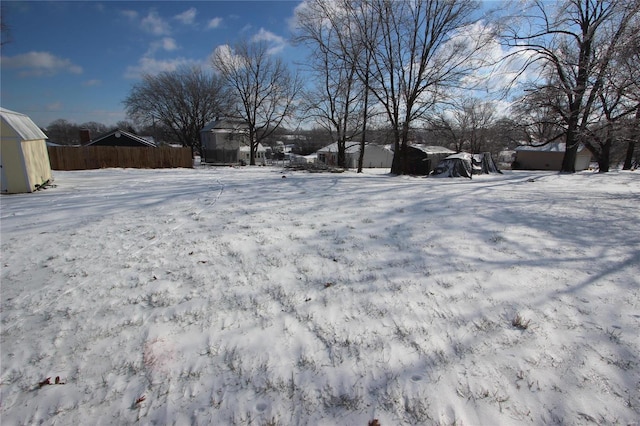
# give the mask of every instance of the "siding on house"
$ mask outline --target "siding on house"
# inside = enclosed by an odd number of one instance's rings
[[[364,148],[363,167],[368,168],[390,168],[393,160],[393,152],[389,149],[383,146],[368,144]],[[327,165],[334,166],[338,164],[338,143],[333,143],[317,151],[317,155],[318,161],[322,162]],[[348,168],[357,168],[360,152],[360,144],[355,142],[348,142],[345,148],[345,166]]]
[[[210,123],[201,130],[202,158],[204,162],[212,164],[238,164],[240,160],[249,162],[248,152],[242,154],[241,147],[249,147],[248,128],[248,124],[242,120],[232,119],[222,119]]]
[[[538,147],[526,145],[516,148],[516,156],[514,164],[514,169],[531,170],[542,170],[557,171],[561,170],[565,151],[565,143],[553,143]],[[591,161],[591,153],[581,144],[576,155],[575,171],[587,170]]]

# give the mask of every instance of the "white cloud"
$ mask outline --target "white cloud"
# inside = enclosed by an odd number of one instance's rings
[[[62,102],[58,101],[53,103],[45,105],[46,112],[47,111],[60,111],[63,109],[63,105]]]
[[[142,19],[141,24],[142,29],[154,35],[158,35],[158,36],[170,34],[171,30],[170,24],[157,14],[159,13],[152,9],[146,17]]]
[[[169,72],[174,71],[183,66],[188,66],[195,65],[199,62],[190,59],[182,58],[177,58],[169,60],[158,60],[154,58],[144,57],[139,60],[137,65],[127,67],[124,76],[125,78],[134,79],[140,78],[143,74],[156,75],[162,72]]]
[[[209,20],[207,27],[209,29],[214,29],[219,27],[222,23],[222,21],[223,19],[219,17],[212,18],[214,19]]]
[[[133,10],[122,10],[120,13],[128,19],[130,20],[134,20],[137,19],[138,15],[138,12]]]
[[[210,56],[209,63],[213,62],[213,58],[218,58],[226,64],[230,64],[236,68],[242,68],[245,63],[244,59],[240,56],[235,54],[233,50],[230,46],[225,44],[216,47]]]
[[[173,17],[177,20],[179,21],[183,24],[188,25],[193,23],[197,14],[197,12],[196,8],[192,7],[191,8]]]
[[[144,55],[144,57],[149,57],[153,56],[156,52],[160,51],[164,51],[169,52],[174,51],[178,49],[177,43],[175,39],[170,37],[165,37],[160,40],[157,40],[150,43],[150,47]]]
[[[84,87],[85,86],[89,87],[94,86],[100,86],[102,82],[101,80],[97,79],[90,79],[92,80],[88,80],[82,83]]]
[[[166,37],[162,39],[162,46],[163,50],[168,51],[172,51],[177,49],[178,47],[174,38]]]
[[[251,38],[251,41],[256,42],[261,42],[263,41],[271,45],[269,52],[270,54],[274,54],[279,52],[283,50],[286,45],[286,39],[262,28]]]
[[[58,57],[48,52],[37,52],[34,51],[18,55],[11,57],[3,56],[0,61],[3,68],[24,69],[19,73],[23,77],[32,76],[53,75],[62,72],[66,72],[74,74],[81,74],[83,71],[82,67],[74,64],[68,59]]]
[[[286,42],[284,38],[262,28],[252,37],[252,41],[262,41],[273,42],[277,44],[282,44]]]

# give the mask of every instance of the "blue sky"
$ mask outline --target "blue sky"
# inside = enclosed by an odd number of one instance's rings
[[[199,64],[210,68],[209,57],[217,46],[232,43],[243,37],[266,39],[290,64],[303,61],[306,53],[289,45],[289,23],[299,2],[294,1],[53,1],[39,2],[2,0],[3,19],[10,28],[10,39],[2,48],[0,83],[2,107],[29,115],[39,126],[44,127],[59,117],[78,124],[90,121],[111,125],[126,118],[122,102],[143,73],[155,73],[184,64]]]

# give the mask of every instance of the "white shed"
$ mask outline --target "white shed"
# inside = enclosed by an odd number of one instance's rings
[[[366,144],[364,150],[363,163],[363,167],[368,168],[390,168],[393,160],[393,152],[385,146],[370,144]],[[338,143],[333,143],[317,151],[317,157],[319,161],[331,166],[338,164]],[[360,143],[356,142],[346,142],[345,157],[346,167],[351,168],[357,168],[360,151]]]
[[[52,175],[46,143],[47,137],[29,117],[23,114],[0,108],[0,184],[2,193],[24,193],[33,192],[52,179]]]

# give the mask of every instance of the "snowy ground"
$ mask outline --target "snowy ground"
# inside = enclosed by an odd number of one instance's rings
[[[1,420],[3,424],[141,424],[365,425],[375,417],[381,425],[640,424],[640,172],[562,175],[542,172],[512,172],[470,180],[394,177],[380,172],[321,174],[248,167],[183,170],[105,170],[55,173],[57,187],[33,194],[1,196]],[[511,324],[519,314],[522,327]]]

